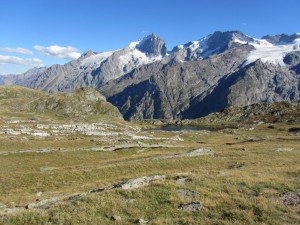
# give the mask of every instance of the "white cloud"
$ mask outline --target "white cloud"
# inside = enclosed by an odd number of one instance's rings
[[[40,52],[44,55],[62,59],[75,59],[79,58],[81,54],[79,53],[77,49],[71,46],[64,47],[55,45],[50,46],[46,47],[37,45],[33,47],[35,48],[34,49]]]
[[[28,58],[26,59],[18,57],[12,56],[10,56],[0,55],[0,64],[12,64],[27,65],[37,67],[43,67],[44,65],[43,61],[41,59],[35,58]]]
[[[10,48],[6,47],[4,48],[0,48],[0,51],[3,52],[17,53],[22,54],[32,55],[34,53],[28,49],[22,48]]]

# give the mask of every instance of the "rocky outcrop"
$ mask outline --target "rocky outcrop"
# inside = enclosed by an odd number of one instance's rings
[[[300,205],[300,192],[296,193],[285,193],[281,198],[282,202],[287,206],[289,206]]]
[[[197,119],[196,121],[203,123],[211,123],[230,122],[234,121],[236,122],[249,123],[253,123],[257,124],[266,122],[273,123],[281,122],[285,122],[288,124],[298,123],[300,114],[300,103],[277,102],[275,103],[257,103],[249,105],[243,107],[239,106],[232,106],[225,108],[222,112],[212,113],[208,116]],[[185,123],[190,123],[194,120],[186,120]],[[270,124],[269,128],[274,128],[274,126]],[[288,130],[292,132],[293,127]]]
[[[178,206],[178,209],[181,210],[185,211],[196,212],[203,211],[204,209],[204,208],[201,203],[200,201],[196,201],[189,203],[185,203]]]
[[[284,63],[288,65],[296,65],[300,63],[300,51],[293,51],[295,52],[291,52],[287,54],[286,55],[283,59]]]
[[[284,67],[279,67],[272,64],[265,64],[259,60],[254,63],[236,73],[232,75],[236,79],[229,89],[228,101],[229,105],[248,105],[253,104],[259,102],[281,102],[285,101],[290,102],[295,102],[300,100],[300,90],[299,88],[300,80],[299,76],[291,71]]]
[[[165,175],[156,175],[154,176],[146,176],[138,178],[126,180],[119,183],[115,185],[114,184],[114,188],[121,188],[125,190],[134,189],[142,187],[147,186],[152,182],[160,180],[163,180],[167,178],[167,176]]]

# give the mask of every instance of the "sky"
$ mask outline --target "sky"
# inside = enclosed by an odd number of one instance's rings
[[[91,50],[96,52],[120,49],[126,47],[129,43],[141,39],[153,32],[166,41],[167,48],[171,50],[174,46],[186,43],[193,40],[197,40],[216,31],[238,30],[257,39],[267,34],[272,35],[284,33],[291,34],[300,32],[300,0],[287,0],[283,1],[275,0],[173,0],[46,0],[0,0],[0,74],[16,74],[24,72],[33,67],[50,66],[54,64],[63,64],[80,56],[84,51]]]

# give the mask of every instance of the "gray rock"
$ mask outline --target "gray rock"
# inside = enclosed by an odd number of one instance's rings
[[[288,193],[284,194],[281,198],[282,202],[286,205],[300,205],[300,192],[296,193]]]
[[[211,150],[206,148],[199,148],[201,149],[196,149],[186,153],[181,153],[178,155],[183,156],[187,156],[191,157],[203,155],[212,155],[215,153]]]
[[[40,209],[47,209],[49,208],[54,204],[60,201],[61,199],[58,197],[54,197],[52,198],[46,199],[32,203],[28,204],[26,207],[27,209],[31,209],[35,208]]]
[[[178,206],[178,209],[185,211],[195,212],[204,210],[203,206],[202,206],[200,201],[196,201],[189,203],[185,203]]]
[[[154,176],[146,176],[138,178],[126,180],[119,183],[115,185],[114,184],[114,188],[121,188],[126,190],[130,189],[134,189],[149,185],[151,182],[159,180],[163,180],[167,178],[167,176],[163,175],[156,175]]]
[[[111,218],[112,220],[118,222],[122,220],[120,216],[116,215],[113,215]]]
[[[295,52],[291,52],[287,54],[286,55],[283,59],[284,63],[286,63],[288,65],[296,65],[300,63],[300,52],[298,51],[293,51]]]

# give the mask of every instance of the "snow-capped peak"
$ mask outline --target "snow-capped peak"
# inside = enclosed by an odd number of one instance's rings
[[[233,48],[242,45],[246,44],[254,39],[238,31],[230,31],[222,32],[218,31],[210,35],[204,37],[196,41],[192,41],[184,45],[180,45],[176,46],[173,50],[177,56],[181,57],[181,60],[184,61],[197,60],[209,57],[209,56],[223,52],[230,48]],[[184,60],[182,58],[184,56]]]
[[[153,34],[143,39],[133,42],[123,49],[113,51],[97,53],[89,52],[85,54],[80,60],[80,64],[84,69],[88,68],[92,70],[96,69],[100,67],[108,60],[113,63],[119,72],[116,72],[118,76],[122,75],[129,72],[133,69],[139,66],[151,63],[162,59],[166,55],[163,55],[165,46],[165,43],[159,38]]]
[[[152,34],[142,39],[136,47],[136,48],[150,57],[165,56],[167,52],[167,49],[164,40],[157,36],[156,34],[152,33]]]

